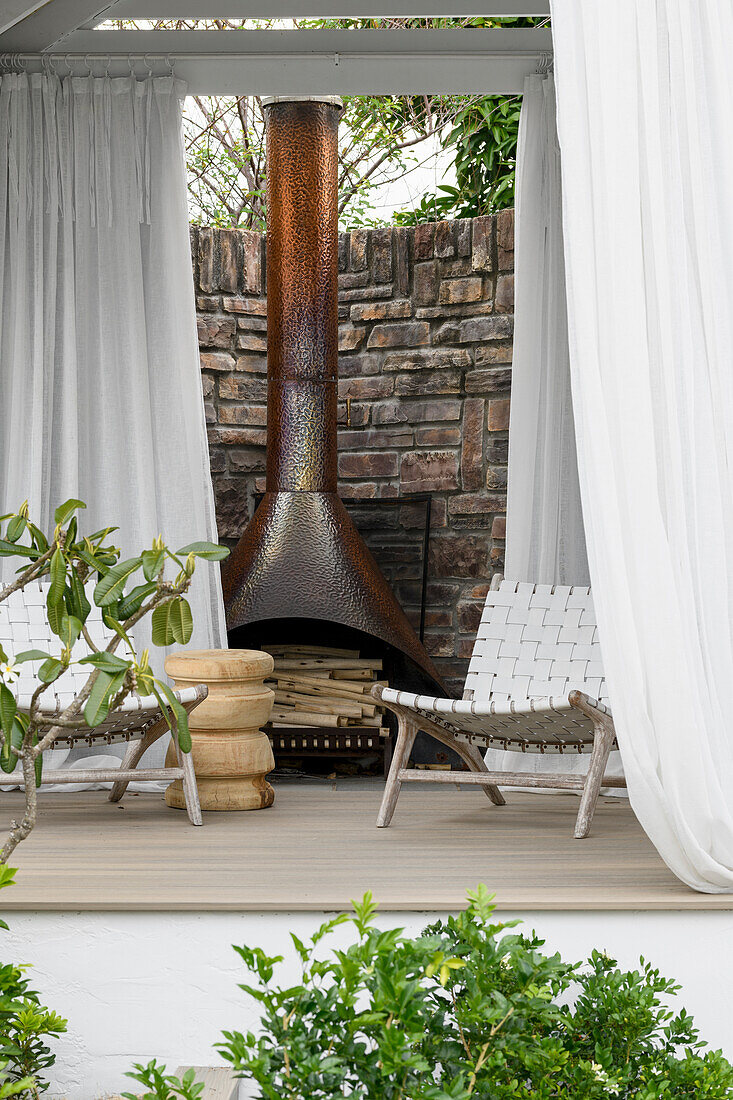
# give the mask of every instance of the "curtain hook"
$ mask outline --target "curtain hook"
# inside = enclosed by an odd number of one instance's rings
[[[111,63],[112,59],[109,53],[103,61],[104,67],[104,74],[106,78],[110,78],[111,72]]]
[[[165,59],[169,69],[169,74],[173,79],[175,76],[175,58],[171,54],[167,54]]]
[[[0,69],[6,70],[10,73],[24,73],[26,66],[26,61],[20,54],[8,52],[9,53],[0,53]]]
[[[149,79],[152,79],[154,74],[149,58],[150,55],[144,53],[143,58],[143,63],[147,70]]]
[[[93,77],[93,67],[89,60],[90,55],[85,53],[84,58],[84,64],[87,71],[89,77]]]

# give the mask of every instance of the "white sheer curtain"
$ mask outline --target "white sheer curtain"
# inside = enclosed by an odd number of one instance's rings
[[[557,136],[554,77],[548,73],[530,75],[525,81],[520,120],[515,211],[515,326],[512,374],[505,575],[508,579],[549,584],[590,584],[580,494],[571,393],[564,266],[560,153]],[[531,754],[489,749],[485,759],[491,771],[585,774],[589,763],[589,754]],[[622,775],[619,753],[613,752],[607,770],[609,774]]]
[[[633,808],[669,867],[691,887],[712,893],[733,889],[733,721],[730,708],[733,671],[733,237],[733,145],[729,137],[733,110],[733,7],[729,0],[618,0],[612,5],[576,0],[552,0],[552,15],[562,168],[573,398],[589,561],[616,724]]]
[[[589,585],[587,558],[580,496],[570,382],[563,244],[560,154],[557,137],[554,77],[549,73],[525,78],[519,132],[515,218],[515,319],[509,443],[506,557],[505,574],[508,579],[549,583]]]
[[[54,507],[69,496],[81,497],[89,506],[82,519],[87,530],[114,523],[124,555],[141,550],[160,531],[173,549],[195,539],[217,539],[200,381],[181,130],[181,98],[186,88],[174,79],[58,78],[41,74],[3,76],[0,83],[0,511],[12,510],[28,497],[32,515],[51,525]],[[200,565],[191,594],[195,625],[192,645],[204,648],[226,644],[222,600],[217,567]]]

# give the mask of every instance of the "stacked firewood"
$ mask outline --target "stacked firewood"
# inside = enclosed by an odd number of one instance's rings
[[[384,710],[369,694],[375,682],[387,687],[387,682],[376,679],[382,668],[382,660],[377,658],[362,658],[357,650],[299,645],[263,645],[263,649],[272,655],[275,663],[273,673],[266,683],[276,693],[270,722],[273,728],[344,727],[373,727],[386,734],[388,730],[383,719]]]

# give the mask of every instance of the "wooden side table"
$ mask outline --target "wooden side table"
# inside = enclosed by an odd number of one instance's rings
[[[269,720],[275,694],[262,681],[273,671],[273,658],[261,650],[222,650],[183,651],[166,658],[165,668],[177,688],[203,683],[209,688],[208,698],[192,712],[190,722],[193,760],[201,805],[203,810],[250,810],[267,808],[274,803],[274,790],[265,777],[275,766],[269,738],[260,728]],[[165,800],[170,807],[185,808],[181,781],[175,781],[166,789]],[[175,750],[171,744],[168,755],[175,761]]]

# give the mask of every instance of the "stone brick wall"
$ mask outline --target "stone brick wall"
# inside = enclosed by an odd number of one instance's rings
[[[427,492],[434,494],[425,643],[446,677],[457,686],[465,672],[488,583],[503,561],[513,309],[513,211],[503,211],[497,216],[403,228],[356,230],[339,238],[340,449],[339,471],[341,495],[364,502],[353,514],[407,612],[417,621],[420,587],[421,510],[416,505],[379,510],[378,499]],[[246,231],[193,228],[192,239],[203,385],[210,433],[211,457],[221,538],[234,542],[252,515],[254,493],[264,489],[266,401],[266,318],[264,238]]]

